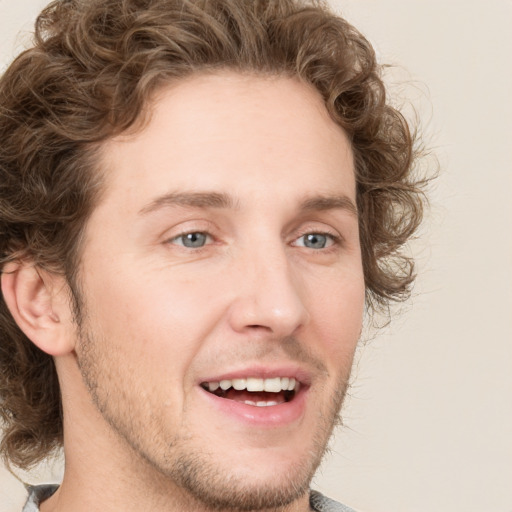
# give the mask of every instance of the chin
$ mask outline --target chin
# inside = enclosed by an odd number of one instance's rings
[[[268,448],[249,448],[237,450],[229,450],[212,453],[211,448],[195,453],[183,446],[179,453],[172,453],[172,467],[167,469],[166,476],[193,500],[208,510],[226,510],[251,511],[282,508],[304,497],[308,493],[311,481],[325,451],[325,441],[311,443],[311,439],[308,447],[306,443],[293,446]]]
[[[190,458],[178,462],[180,469],[177,484],[194,499],[210,510],[226,510],[251,511],[282,508],[302,498],[308,493],[311,480],[318,464],[313,465],[309,462],[305,464],[283,464],[279,467],[266,465],[239,468],[234,464],[230,466],[228,460],[214,468],[204,464],[204,459],[197,461],[201,464],[200,468]]]

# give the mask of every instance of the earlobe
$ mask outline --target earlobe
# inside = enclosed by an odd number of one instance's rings
[[[31,341],[43,351],[53,356],[65,355],[74,349],[74,341],[70,308],[65,294],[66,288],[65,280],[61,277],[49,273],[28,262],[13,262],[6,265],[2,271],[1,280],[2,293],[7,306],[19,327]]]

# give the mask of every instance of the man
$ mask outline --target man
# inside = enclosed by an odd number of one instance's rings
[[[372,48],[353,27],[315,2],[288,0],[245,1],[141,0],[63,0],[52,3],[37,20],[35,46],[17,58],[1,79],[0,226],[2,277],[0,348],[4,459],[26,469],[63,446],[66,466],[62,485],[31,488],[24,511],[264,511],[349,510],[308,488],[341,409],[365,307],[371,312],[405,297],[413,278],[413,264],[399,250],[421,221],[421,191],[411,172],[414,145],[406,122],[387,102]]]

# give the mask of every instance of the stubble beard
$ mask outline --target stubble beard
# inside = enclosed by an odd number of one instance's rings
[[[93,335],[86,326],[82,316],[79,326],[80,350],[78,354],[78,362],[83,380],[97,408],[113,431],[129,445],[138,460],[143,460],[165,481],[171,483],[169,490],[179,490],[181,504],[188,501],[191,506],[188,510],[200,510],[240,512],[272,510],[277,512],[291,510],[292,504],[308,493],[311,481],[326,451],[334,427],[341,423],[340,410],[346,393],[349,374],[341,375],[327,407],[318,411],[317,427],[310,450],[300,463],[296,464],[288,474],[280,479],[271,474],[265,485],[254,486],[244,478],[226,470],[229,460],[221,464],[194,444],[194,439],[189,435],[178,434],[170,441],[163,436],[161,449],[147,449],[147,432],[153,432],[150,425],[138,424],[128,413],[129,407],[124,409],[118,398],[124,395],[123,383],[109,374],[108,354],[101,351],[101,346],[106,346],[105,341]],[[125,377],[124,385],[130,386]],[[170,500],[176,503],[176,496]]]
[[[332,401],[328,414],[318,414],[319,427],[313,439],[312,447],[300,463],[296,464],[288,474],[286,479],[279,480],[272,474],[264,488],[248,485],[247,479],[237,478],[236,474],[220,473],[217,464],[202,453],[198,454],[188,449],[184,441],[176,451],[175,458],[167,475],[210,511],[220,511],[243,512],[268,510],[285,512],[295,502],[309,492],[311,481],[328,448],[328,442],[335,426],[341,423],[340,411],[346,389],[345,383]]]

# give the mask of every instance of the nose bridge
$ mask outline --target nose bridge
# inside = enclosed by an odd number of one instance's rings
[[[238,285],[235,302],[233,306],[233,318],[234,325],[237,330],[261,328],[271,331],[276,336],[289,336],[299,327],[307,322],[307,310],[304,302],[299,277],[293,270],[286,248],[283,243],[272,243],[257,244],[244,250],[239,262]]]

